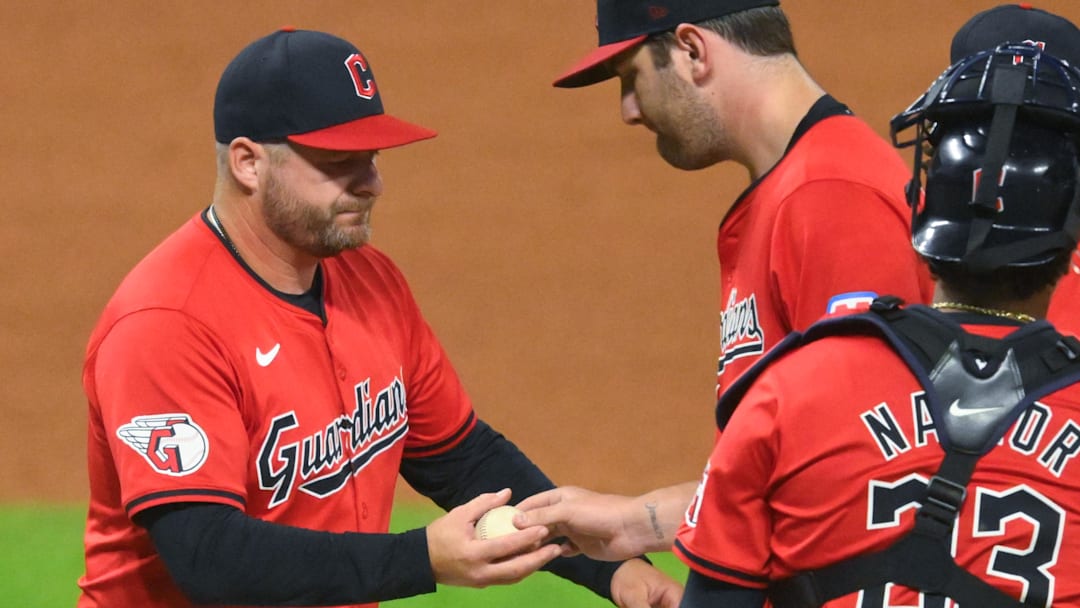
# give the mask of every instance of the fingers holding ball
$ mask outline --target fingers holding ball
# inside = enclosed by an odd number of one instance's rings
[[[497,538],[518,531],[513,522],[514,516],[522,511],[511,505],[503,505],[487,511],[477,522],[475,528],[475,538],[482,540]]]

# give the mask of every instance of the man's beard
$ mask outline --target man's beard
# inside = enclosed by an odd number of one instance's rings
[[[727,159],[725,154],[726,144],[722,126],[710,107],[696,96],[692,87],[668,70],[661,70],[660,74],[668,90],[665,106],[656,118],[653,126],[657,135],[657,150],[661,157],[674,167],[685,170],[696,170],[705,168]]]
[[[370,215],[374,200],[337,200],[326,211],[302,199],[293,192],[271,172],[267,182],[263,208],[263,215],[267,225],[276,236],[288,244],[316,257],[330,257],[343,251],[360,247],[369,241],[371,236]],[[346,212],[359,212],[364,214],[360,224],[343,227],[335,222],[336,216]]]

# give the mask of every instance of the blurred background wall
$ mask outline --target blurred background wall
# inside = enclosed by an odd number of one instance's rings
[[[698,477],[713,436],[713,386],[718,343],[715,229],[727,208],[747,185],[746,172],[733,163],[690,174],[671,169],[656,154],[650,133],[620,123],[617,83],[569,91],[551,88],[550,81],[596,43],[593,0],[246,0],[181,2],[10,0],[1,4],[0,181],[4,186],[0,260],[7,296],[0,300],[0,501],[79,501],[85,498],[85,402],[80,389],[81,356],[95,318],[123,275],[157,242],[209,203],[214,173],[211,107],[217,79],[227,62],[247,43],[283,25],[328,31],[355,42],[373,65],[388,111],[440,131],[438,139],[385,153],[380,159],[387,190],[376,208],[374,241],[405,269],[423,309],[458,368],[481,416],[513,439],[559,482],[627,493]],[[997,4],[982,0],[785,0],[802,60],[824,87],[886,135],[888,118],[911,102],[947,65],[950,34],[974,12]],[[1039,6],[1080,21],[1077,0],[1044,0]]]

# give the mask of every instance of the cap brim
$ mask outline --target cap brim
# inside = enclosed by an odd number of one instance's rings
[[[606,62],[617,55],[641,43],[646,39],[648,35],[641,35],[629,39],[601,46],[595,49],[554,81],[552,86],[564,88],[573,88],[586,86],[612,78],[614,74]]]
[[[386,114],[378,114],[326,128],[305,133],[289,135],[287,140],[310,147],[329,150],[356,151],[379,150],[396,147],[435,137],[437,132],[396,118]]]

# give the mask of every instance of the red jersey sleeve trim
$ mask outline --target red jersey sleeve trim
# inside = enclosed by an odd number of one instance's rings
[[[475,427],[477,419],[475,412],[471,411],[465,422],[448,438],[434,444],[426,446],[422,446],[404,449],[403,456],[407,458],[418,458],[430,456],[444,452],[454,447]]]
[[[149,508],[166,504],[182,502],[203,502],[223,504],[236,507],[243,510],[246,503],[244,497],[236,493],[219,490],[203,489],[185,489],[159,492],[146,495],[130,501],[125,507],[129,517]]]
[[[677,538],[674,543],[673,552],[692,569],[702,575],[747,587],[760,588],[767,588],[769,581],[767,577],[756,576],[721,566],[691,553],[683,543]]]

